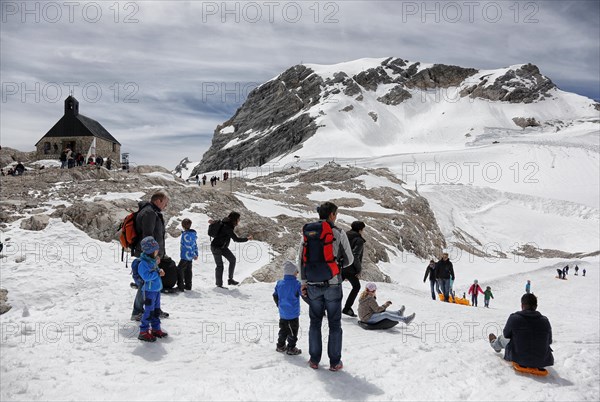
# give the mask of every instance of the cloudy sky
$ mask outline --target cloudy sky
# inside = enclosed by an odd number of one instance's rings
[[[122,144],[122,152],[130,152],[132,163],[159,164],[172,169],[184,156],[197,161],[210,144],[215,127],[230,117],[241,104],[252,88],[298,63],[332,64],[367,57],[400,57],[413,61],[453,64],[486,69],[530,62],[536,65],[562,89],[600,100],[600,2],[596,0],[538,1],[251,1],[234,2],[210,1],[155,1],[29,2],[3,0],[1,4],[0,74],[2,89],[0,117],[1,145],[22,150],[33,150],[35,144],[63,114],[63,102],[71,90],[80,103],[80,112],[101,122]]]

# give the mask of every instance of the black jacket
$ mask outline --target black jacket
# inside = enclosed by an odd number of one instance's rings
[[[436,279],[455,279],[452,262],[449,259],[445,261],[442,259],[436,263],[435,268],[435,273]]]
[[[136,233],[137,231],[137,243],[134,248],[133,253],[134,256],[138,256],[141,254],[141,250],[138,243],[144,238],[148,236],[152,236],[156,240],[159,245],[159,256],[162,258],[165,254],[165,228],[164,219],[161,210],[156,206],[150,202],[140,202],[139,204],[140,210],[137,215],[135,223]]]
[[[347,235],[354,259],[354,263],[344,269],[345,272],[356,275],[360,274],[362,267],[362,263],[364,251],[364,245],[366,241],[358,232],[350,230],[346,233]]]
[[[554,361],[550,345],[552,342],[552,330],[548,319],[537,311],[526,310],[511,314],[508,319],[503,332],[504,337],[510,340],[505,350],[505,354],[504,358],[509,361],[513,361],[522,366],[540,368],[553,365]]]
[[[234,228],[233,223],[228,220],[228,217],[222,220],[223,224],[221,228],[215,238],[211,242],[211,247],[218,248],[227,248],[229,245],[232,239],[236,242],[247,242],[248,238],[245,237],[241,238],[237,236],[234,232]]]
[[[435,269],[435,264],[432,266],[428,264],[426,268],[425,275],[423,281],[425,282],[429,275],[429,278],[431,281],[435,281],[436,280]]]

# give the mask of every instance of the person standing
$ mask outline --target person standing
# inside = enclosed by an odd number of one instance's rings
[[[233,278],[236,262],[236,258],[229,248],[230,241],[239,242],[239,243],[254,239],[250,234],[248,237],[238,237],[234,231],[235,227],[239,225],[241,215],[237,212],[231,212],[228,216],[221,221],[221,226],[217,234],[211,242],[211,249],[216,265],[215,272],[216,286],[223,289],[223,272],[224,270],[223,257],[228,260],[229,264],[228,271],[228,285],[237,285],[240,283]],[[215,223],[211,219],[208,224]]]
[[[485,291],[484,294],[484,306],[487,308],[489,308],[490,297],[492,300],[494,297],[492,293],[491,288],[490,286],[487,286]]]
[[[178,291],[183,292],[186,290],[192,290],[192,279],[193,275],[192,271],[193,261],[198,259],[197,234],[195,230],[191,228],[192,222],[189,218],[182,219],[182,226],[183,230],[181,235],[180,244],[180,261],[177,268],[177,276],[178,274],[177,285]]]
[[[136,216],[135,225],[138,239],[143,239],[150,236],[158,243],[159,247],[157,256],[159,261],[165,257],[165,229],[164,218],[161,212],[169,205],[169,197],[164,191],[158,191],[151,196],[150,202],[139,202],[139,211]],[[142,287],[138,287],[138,289],[134,303],[131,318],[132,320],[139,321],[144,311],[144,301],[142,293]],[[142,254],[141,246],[137,244],[132,247],[132,255],[138,257]],[[167,318],[168,314],[161,311],[161,318]]]
[[[527,294],[531,293],[531,284],[530,280],[527,280],[527,282],[525,286],[525,293]]]
[[[450,279],[454,280],[455,276],[452,263],[449,259],[448,252],[444,251],[440,260],[436,263],[435,268],[436,278],[444,295],[444,301],[449,303],[450,289]]]
[[[432,258],[432,260],[430,260],[429,264],[426,268],[425,275],[423,281],[424,284],[429,276],[430,283],[431,293],[431,295],[433,300],[436,300],[436,287],[437,289],[437,294],[441,293],[439,285],[436,279],[435,272],[435,262]]]
[[[298,338],[300,306],[301,283],[297,280],[298,268],[292,261],[285,261],[283,265],[284,278],[276,283],[273,295],[273,298],[278,308],[280,314],[278,339],[276,347],[276,351],[290,355],[299,355],[302,351],[296,345]]]
[[[351,224],[351,230],[346,233],[347,235],[354,259],[352,264],[342,269],[342,280],[347,280],[352,284],[352,289],[341,312],[352,317],[356,317],[356,315],[352,308],[361,288],[360,283],[359,276],[362,270],[362,264],[365,240],[362,236],[364,229],[366,226],[364,222],[356,221]]]
[[[484,294],[483,290],[482,289],[478,283],[478,280],[474,280],[474,282],[469,289],[468,294],[471,294],[471,297],[472,305],[476,307],[478,306],[478,293],[480,293]]]
[[[319,221],[303,225],[303,240],[299,257],[301,273],[302,294],[309,305],[310,328],[309,333],[309,351],[310,359],[308,363],[311,368],[317,369],[322,356],[322,339],[321,332],[322,322],[326,311],[329,325],[328,352],[331,372],[343,369],[343,364],[341,360],[342,344],[342,338],[341,315],[343,294],[341,285],[342,281],[341,270],[346,267],[353,264],[354,259],[347,235],[335,225],[338,207],[333,202],[325,202],[317,209],[319,216]]]

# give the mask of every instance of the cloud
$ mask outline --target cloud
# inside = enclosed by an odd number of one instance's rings
[[[101,122],[123,145],[139,163],[159,163],[170,168],[185,156],[197,161],[209,145],[215,127],[233,115],[251,89],[297,63],[332,64],[360,58],[396,56],[415,61],[453,64],[478,68],[494,68],[528,62],[534,63],[562,89],[575,91],[590,97],[600,98],[600,30],[598,22],[600,1],[565,1],[497,2],[347,1],[325,2],[201,2],[192,1],[78,2],[70,11],[64,3],[28,2],[26,11],[24,2],[2,2],[0,69],[2,80],[2,103],[0,123],[2,145],[27,150],[62,116],[62,103],[71,88],[80,103],[80,112]],[[61,8],[60,18],[56,12],[57,6]]]

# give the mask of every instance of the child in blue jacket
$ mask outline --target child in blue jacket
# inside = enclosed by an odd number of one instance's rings
[[[298,355],[302,351],[296,347],[299,325],[301,285],[297,278],[299,272],[298,268],[292,261],[285,261],[283,266],[284,276],[283,280],[279,280],[276,285],[273,295],[274,300],[279,309],[280,318],[278,340],[276,350],[278,352],[284,352],[289,355]],[[286,345],[286,338],[287,340],[287,348]]]
[[[142,252],[139,258],[138,269],[138,274],[144,282],[142,288],[144,303],[144,312],[141,319],[140,331],[138,339],[144,341],[153,342],[158,338],[168,337],[167,333],[161,330],[160,321],[160,291],[162,288],[162,283],[161,276],[165,275],[164,271],[158,267],[159,260],[158,257],[159,245],[152,236],[146,236],[140,243],[140,247]]]
[[[191,229],[192,221],[186,218],[182,222],[183,231],[181,236],[180,245],[180,261],[178,265],[178,274],[177,287],[179,291],[192,290],[192,261],[198,259],[197,234],[195,230]]]

